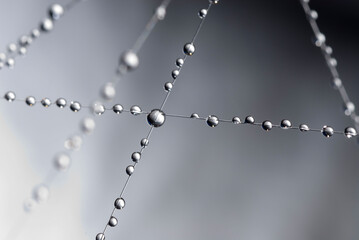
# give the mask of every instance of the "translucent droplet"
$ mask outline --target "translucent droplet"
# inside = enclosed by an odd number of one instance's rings
[[[328,138],[332,136],[333,136],[334,132],[333,128],[329,126],[325,126],[322,128],[322,132],[324,136]]]
[[[199,119],[199,115],[196,113],[192,113],[190,117],[191,118],[195,119]]]
[[[114,227],[118,224],[118,220],[113,216],[111,216],[111,217],[108,224],[110,227]]]
[[[10,69],[13,69],[15,65],[15,60],[12,58],[8,58],[6,62],[6,66]]]
[[[249,117],[248,115],[245,119],[245,123],[250,124],[256,123],[255,122],[255,121],[254,117],[249,115]]]
[[[12,43],[8,45],[8,51],[9,53],[13,53],[17,51],[17,45],[14,43]]]
[[[92,108],[93,114],[97,115],[101,115],[105,113],[106,110],[104,105],[98,102],[95,102],[92,106]]]
[[[96,240],[105,240],[105,235],[102,233],[98,233],[96,236]]]
[[[88,118],[84,118],[81,123],[81,129],[85,134],[89,134],[93,132],[96,126],[94,119],[87,117]]]
[[[73,136],[67,139],[64,144],[64,147],[69,150],[78,150],[81,148],[82,142],[82,138],[80,136],[74,135],[76,136]]]
[[[43,98],[41,101],[41,104],[45,107],[49,107],[51,104],[51,100],[47,98]]]
[[[128,50],[123,53],[120,58],[120,67],[124,72],[131,71],[135,70],[138,66],[139,64],[139,59],[136,53],[131,50]]]
[[[157,128],[158,127],[162,126],[165,123],[166,117],[165,113],[162,110],[158,109],[153,109],[147,116],[147,120],[150,125]]]
[[[350,116],[355,110],[355,106],[353,102],[348,102],[346,103],[345,103],[344,107],[344,111],[345,115]]]
[[[6,54],[2,53],[0,53],[0,62],[4,62],[6,59]]]
[[[178,71],[180,70],[175,69],[177,70],[173,70],[171,74],[173,79],[176,79],[178,76],[180,72]]]
[[[39,37],[40,36],[40,32],[39,29],[34,29],[31,31],[31,35],[33,39],[35,39]]]
[[[57,4],[53,4],[50,8],[49,10],[49,14],[52,19],[54,20],[58,20],[62,17],[64,13],[64,9],[61,5]]]
[[[19,40],[19,45],[25,47],[26,47],[32,43],[32,38],[26,35],[23,35]]]
[[[236,116],[237,117],[233,117],[232,120],[232,122],[235,124],[240,124],[241,123],[241,119],[240,118]]]
[[[136,105],[132,106],[130,109],[130,113],[133,115],[139,115],[142,111],[140,107]]]
[[[202,19],[205,18],[207,14],[207,10],[206,9],[202,9],[198,12],[198,16]]]
[[[19,52],[19,54],[23,56],[26,55],[27,51],[27,48],[25,47],[20,47]]]
[[[159,6],[156,10],[156,16],[158,20],[163,20],[165,18],[166,14],[166,10],[165,6],[161,6],[163,5]]]
[[[165,91],[167,91],[168,92],[172,90],[173,86],[174,85],[170,82],[166,82],[164,86]]]
[[[122,198],[117,198],[114,203],[115,208],[121,210],[119,209],[123,209],[125,206],[125,200]]]
[[[66,107],[67,103],[67,102],[64,98],[60,98],[56,100],[56,104],[59,108],[63,108]]]
[[[347,138],[351,138],[356,136],[357,134],[356,128],[355,130],[353,127],[349,127],[345,128],[345,129],[344,133]]]
[[[194,54],[195,50],[195,45],[194,47],[193,43],[186,43],[184,46],[183,50],[186,55],[191,56]]]
[[[218,117],[217,117],[214,115],[209,115],[207,118],[206,123],[209,124],[207,125],[211,127],[215,127],[219,124],[219,120]]]
[[[44,185],[39,185],[41,186],[37,186],[33,191],[33,196],[34,200],[38,203],[43,203],[47,201],[50,195],[50,191],[48,187]]]
[[[52,20],[47,18],[48,19],[45,19],[41,22],[40,27],[41,30],[45,32],[48,32],[52,30],[54,26],[53,23],[53,21]]]
[[[113,111],[117,114],[119,114],[123,112],[123,106],[121,104],[117,104],[113,106]]]
[[[113,99],[116,95],[116,91],[114,85],[115,84],[108,82],[110,83],[105,84],[101,91],[101,95],[104,99],[108,101]]]
[[[180,58],[179,57],[176,61],[176,66],[180,68],[182,67],[184,63],[184,59]]]
[[[139,152],[134,152],[133,154],[132,152],[131,158],[133,162],[138,163],[141,158],[141,153]]]
[[[263,130],[267,131],[271,130],[273,126],[271,122],[267,120],[263,122],[262,125]]]
[[[56,169],[60,171],[64,171],[68,170],[71,164],[71,159],[69,155],[65,153],[61,153],[61,154],[56,155],[54,159],[54,164]]]
[[[130,165],[126,168],[126,172],[130,177],[132,175],[135,169],[134,166]]]
[[[5,99],[9,102],[11,102],[15,100],[16,98],[16,96],[14,92],[10,91],[8,91],[4,96]]]
[[[36,103],[36,99],[34,97],[30,96],[28,97],[27,97],[25,101],[28,106],[34,106]]]
[[[292,127],[292,125],[290,121],[286,119],[285,119],[281,121],[281,128],[284,129],[288,129]]]
[[[146,148],[149,144],[149,140],[147,138],[143,138],[142,140],[141,138],[140,145],[141,147]]]
[[[307,126],[309,125],[303,124],[302,123],[299,127],[299,130],[303,132],[306,132],[310,130],[311,129]]]
[[[77,112],[81,110],[81,104],[79,102],[73,101],[70,103],[70,108],[73,112]]]

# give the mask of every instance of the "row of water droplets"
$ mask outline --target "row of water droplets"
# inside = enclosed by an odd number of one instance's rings
[[[315,36],[315,45],[320,48],[332,76],[332,85],[339,93],[342,99],[344,108],[344,114],[352,119],[355,125],[357,131],[359,131],[359,117],[355,111],[355,105],[350,99],[342,80],[341,79],[338,72],[337,67],[338,61],[332,56],[333,52],[333,48],[326,44],[327,40],[324,34],[320,30],[317,23],[318,15],[317,11],[311,9],[309,5],[310,0],[299,0],[306,14],[309,23],[312,29]]]

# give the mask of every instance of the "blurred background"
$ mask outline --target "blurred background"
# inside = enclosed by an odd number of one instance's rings
[[[265,133],[261,128],[242,125],[222,124],[215,128],[209,128],[205,122],[186,119],[168,118],[164,126],[156,129],[124,196],[127,203],[125,210],[115,213],[120,223],[106,233],[106,239],[176,239],[297,240],[351,240],[359,238],[359,144],[340,135],[327,139],[320,134],[276,129]],[[204,117],[214,114],[221,118],[230,119],[236,115],[243,118],[251,113],[259,122],[268,119],[277,124],[285,117],[295,125],[305,123],[314,128],[329,125],[340,132],[353,123],[344,115],[340,95],[330,87],[331,76],[319,49],[312,45],[312,32],[299,1],[261,0],[221,1],[210,12],[196,43],[196,53],[187,61],[165,108],[166,113],[189,115],[194,112]],[[125,167],[131,163],[130,154],[139,150],[139,140],[146,136],[149,128],[145,116],[119,115],[109,112],[97,117],[96,131],[84,140],[82,148],[72,155],[72,167],[68,172],[60,174],[52,182],[49,202],[37,206],[31,214],[23,212],[23,201],[30,197],[33,187],[40,183],[52,173],[54,155],[64,150],[64,140],[79,131],[79,121],[90,114],[85,108],[78,113],[52,106],[46,109],[39,104],[31,108],[20,102],[9,103],[2,100],[0,104],[0,192],[0,239],[93,239],[103,228],[126,179]],[[90,0],[76,6],[57,22],[52,32],[41,37],[30,47],[27,56],[18,59],[14,70],[3,69],[0,73],[1,93],[12,89],[22,100],[31,94],[39,99],[47,97],[54,101],[60,97],[89,104],[98,97],[100,87],[113,78],[121,52],[131,47],[161,0]],[[168,9],[166,19],[159,22],[140,52],[140,68],[128,75],[118,84],[116,102],[128,108],[135,103],[145,110],[158,108],[164,96],[163,84],[171,79],[170,73],[175,67],[175,59],[182,56],[182,45],[191,40],[199,21],[197,12],[208,5],[208,0],[173,0]],[[341,77],[354,103],[359,103],[358,65],[359,59],[359,2],[354,0],[311,0],[310,6],[319,13],[318,24],[333,49]],[[33,29],[46,15],[48,7],[54,2],[43,0],[0,0],[0,46],[5,50],[7,45]],[[69,2],[64,0],[59,0],[60,5]]]

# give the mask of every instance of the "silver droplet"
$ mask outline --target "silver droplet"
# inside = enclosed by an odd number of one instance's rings
[[[164,86],[165,91],[167,91],[168,92],[172,90],[173,86],[174,85],[170,82],[166,82]]]
[[[0,53],[0,62],[4,62],[6,59],[6,54],[2,53]]]
[[[67,103],[67,102],[64,98],[60,98],[56,100],[56,104],[59,108],[63,108],[66,107]]]
[[[26,200],[25,199],[24,206],[24,210],[27,212],[31,212],[35,208],[37,203],[36,202],[34,199],[30,198]]]
[[[215,127],[219,124],[219,120],[217,116],[213,115],[209,115],[206,120],[207,125],[211,127]]]
[[[165,18],[166,14],[166,7],[161,5],[162,6],[159,6],[156,10],[156,16],[158,20],[163,20]]]
[[[165,113],[161,110],[157,109],[153,109],[147,116],[147,120],[150,125],[157,128],[158,127],[162,126],[165,123],[166,117]]]
[[[342,87],[342,82],[340,78],[334,78],[332,84],[333,82],[333,87],[336,89],[340,89],[338,88]]]
[[[98,233],[96,236],[96,240],[105,240],[105,235],[102,233]]]
[[[50,191],[48,187],[44,185],[39,185],[41,186],[37,186],[33,191],[33,196],[34,200],[38,203],[43,203],[47,201],[49,197],[50,193]]]
[[[329,61],[329,65],[333,66],[334,67],[338,66],[337,65],[337,60],[334,58],[330,58]]]
[[[70,104],[70,108],[73,112],[77,112],[81,110],[81,105],[80,103],[76,101],[72,101]]]
[[[191,56],[193,55],[195,51],[195,47],[193,43],[186,43],[184,46],[183,50],[186,55]]]
[[[180,58],[179,57],[176,61],[176,66],[180,68],[182,67],[184,63],[184,59]]]
[[[49,12],[49,16],[54,20],[58,20],[62,17],[64,13],[64,9],[61,5],[57,4],[54,4],[50,7]]]
[[[199,119],[199,115],[196,113],[192,113],[190,117],[191,118],[195,119]]]
[[[15,60],[12,58],[8,58],[6,62],[6,66],[10,69],[13,69],[15,64]]]
[[[101,115],[105,113],[106,109],[104,105],[99,102],[95,102],[92,106],[92,110],[93,114],[97,115]]]
[[[124,199],[122,198],[117,198],[114,203],[115,208],[118,209],[122,209],[125,207],[125,203],[126,204]]]
[[[303,124],[302,123],[299,127],[299,130],[303,132],[306,132],[310,130],[311,129],[307,126],[309,125]]]
[[[311,10],[309,14],[310,18],[313,18],[311,19],[316,20],[318,18],[318,14],[315,10]]]
[[[180,71],[176,69],[177,70],[173,70],[171,74],[173,79],[176,79],[178,76],[180,72]]]
[[[43,98],[41,101],[41,104],[45,107],[49,107],[51,104],[51,100],[47,98]]]
[[[146,148],[149,144],[149,140],[147,138],[143,138],[142,140],[141,138],[140,145],[142,148]]]
[[[255,121],[254,117],[249,115],[249,117],[248,115],[245,119],[245,123],[249,124],[253,124]]]
[[[126,168],[126,172],[130,177],[132,175],[135,169],[134,166],[130,165]]]
[[[344,133],[347,138],[351,138],[356,136],[357,134],[356,128],[355,130],[353,127],[349,127],[345,128],[345,129]]]
[[[8,45],[8,51],[9,53],[13,53],[17,51],[17,45],[14,43],[12,43]]]
[[[326,46],[325,51],[328,55],[330,55],[334,52],[333,51],[332,47],[328,46]]]
[[[290,121],[286,119],[285,119],[283,120],[282,120],[280,125],[282,129],[288,129],[292,127],[292,125]]]
[[[48,32],[52,30],[54,26],[53,23],[53,21],[52,20],[47,18],[48,19],[45,19],[41,22],[40,27],[40,29],[44,32]]]
[[[325,35],[321,33],[317,33],[319,34],[316,34],[316,38],[315,45],[318,47],[322,46],[323,43],[325,43],[326,39]]]
[[[113,109],[113,111],[117,114],[119,114],[123,112],[123,106],[121,104],[118,104],[114,105],[112,109]]]
[[[202,9],[198,12],[198,16],[202,19],[205,18],[207,14],[207,10],[206,9]]]
[[[348,102],[346,103],[345,103],[344,107],[344,111],[345,115],[350,116],[355,110],[355,106],[353,102]]]
[[[116,95],[116,91],[115,87],[113,83],[109,82],[108,84],[107,82],[101,90],[101,95],[104,99],[108,101],[113,99]]]
[[[61,154],[56,155],[54,161],[54,165],[57,170],[62,171],[67,171],[71,164],[71,159],[69,155],[65,153],[61,153]]]
[[[118,223],[117,217],[116,219],[114,216],[111,216],[110,221],[109,219],[108,225],[111,227],[115,227]]]
[[[141,153],[139,152],[134,152],[133,154],[132,152],[131,158],[133,162],[138,163],[141,158]]]
[[[64,147],[69,150],[79,150],[81,148],[82,142],[82,138],[80,136],[76,135],[74,136],[73,136],[67,139],[64,144]]]
[[[240,118],[236,116],[237,117],[233,117],[232,120],[232,122],[235,124],[240,124],[241,123],[241,119]]]
[[[329,126],[323,126],[322,130],[322,134],[326,137],[328,138],[332,136],[333,136],[334,132],[333,128]]]
[[[218,4],[219,2],[219,0],[209,0],[209,3],[214,4]]]
[[[14,92],[10,91],[8,91],[4,96],[5,99],[9,102],[11,102],[15,100],[16,98],[16,94]]]
[[[273,126],[271,122],[267,120],[263,122],[262,125],[263,130],[267,131],[271,130]]]
[[[31,44],[32,42],[32,38],[26,35],[23,35],[19,40],[19,45],[25,47]]]
[[[81,130],[86,134],[91,134],[94,130],[96,126],[96,124],[93,118],[87,117],[88,118],[84,118],[81,123]]]
[[[138,67],[139,63],[139,59],[136,53],[131,50],[128,50],[123,53],[120,58],[120,66],[121,70],[125,72],[134,70]]]
[[[27,97],[25,101],[28,106],[34,106],[36,103],[36,99],[34,97],[30,96],[28,97]]]
[[[142,111],[140,107],[136,105],[132,106],[130,109],[130,113],[133,115],[139,115]]]
[[[26,55],[27,51],[27,48],[25,47],[20,47],[19,52],[19,54],[23,56]]]
[[[34,39],[38,38],[40,36],[40,32],[39,29],[33,29],[31,32],[31,37]]]

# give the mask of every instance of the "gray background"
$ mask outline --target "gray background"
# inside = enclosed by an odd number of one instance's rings
[[[170,118],[164,126],[155,131],[125,195],[127,206],[118,216],[119,225],[107,232],[106,239],[155,239],[318,240],[358,240],[359,203],[358,144],[341,136],[326,139],[318,133],[305,133],[275,129],[268,133],[251,126],[224,124],[212,129],[200,121]],[[321,128],[325,123],[341,131],[352,122],[343,114],[340,97],[330,86],[330,75],[320,51],[311,44],[312,32],[298,1],[228,1],[223,0],[212,9],[196,43],[196,53],[186,63],[165,109],[166,113],[187,114],[196,112],[203,116],[213,114],[230,120],[235,114],[243,118],[250,113],[259,121],[269,119],[276,123],[285,118],[292,120],[293,124],[307,123],[310,127]],[[93,239],[103,228],[126,178],[124,168],[131,163],[130,154],[139,149],[139,140],[146,135],[149,127],[144,116],[118,115],[108,112],[98,118],[96,132],[84,140],[83,148],[74,154],[72,168],[68,173],[59,175],[54,182],[48,203],[37,207],[31,215],[23,215],[22,202],[30,196],[32,187],[40,183],[51,172],[54,153],[62,152],[64,139],[79,131],[79,120],[88,115],[86,109],[77,113],[52,107],[46,109],[38,105],[30,109],[22,102],[8,103],[3,101],[0,105],[0,153],[2,157],[0,163],[0,239]],[[20,99],[33,94],[36,98],[48,97],[53,100],[60,97],[88,104],[98,97],[98,88],[113,77],[120,53],[130,47],[142,30],[160,1],[136,0],[91,0],[79,5],[66,14],[56,25],[53,32],[41,38],[32,45],[26,57],[18,60],[14,70],[1,70],[0,76],[1,91],[14,90]],[[166,19],[159,23],[140,52],[141,67],[118,84],[116,101],[128,108],[135,103],[147,110],[158,107],[164,96],[163,83],[169,80],[176,58],[182,56],[182,45],[191,39],[198,23],[197,11],[207,6],[207,0],[173,0]],[[318,24],[333,48],[343,80],[354,103],[359,102],[357,77],[359,73],[358,21],[359,3],[353,0],[335,1],[313,0],[311,6],[319,12]],[[52,3],[44,0],[0,0],[0,46],[5,46],[30,30],[46,15],[47,7]]]

